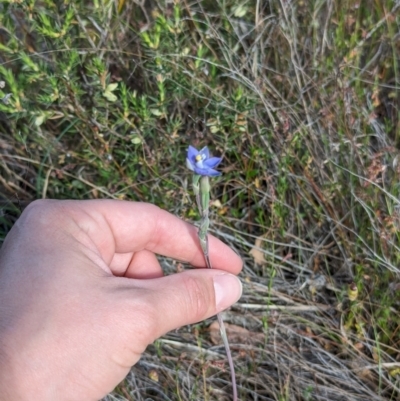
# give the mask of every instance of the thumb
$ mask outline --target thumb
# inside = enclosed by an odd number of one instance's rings
[[[150,324],[153,333],[149,333],[151,337],[157,338],[172,330],[185,325],[195,323],[210,317],[227,308],[238,300],[242,293],[242,286],[240,281],[236,276],[220,270],[210,269],[199,269],[184,272],[160,278],[148,280],[141,280],[141,287],[147,289],[142,294],[146,299],[141,300],[147,304],[148,313],[146,318],[154,320]]]

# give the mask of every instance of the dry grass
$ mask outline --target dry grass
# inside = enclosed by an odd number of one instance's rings
[[[213,183],[212,231],[244,256],[245,265],[243,274],[244,294],[240,302],[226,313],[241,400],[396,400],[400,398],[399,237],[400,220],[399,189],[400,88],[399,67],[400,41],[400,1],[314,1],[246,2],[226,1],[120,2],[7,2],[0,4],[0,80],[6,82],[1,97],[12,94],[0,107],[0,190],[3,201],[1,223],[3,237],[28,201],[42,197],[86,199],[102,197],[151,201],[190,221],[197,219],[183,162],[186,145],[207,145],[224,157],[222,178]],[[106,400],[230,400],[229,373],[221,344],[210,320],[170,333],[151,346],[126,380]],[[183,266],[163,259],[166,273],[178,272]]]

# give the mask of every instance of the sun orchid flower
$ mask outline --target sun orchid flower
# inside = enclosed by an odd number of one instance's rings
[[[195,148],[189,145],[186,161],[187,167],[191,170],[196,174],[203,176],[218,176],[222,174],[214,169],[223,159],[219,157],[210,157],[209,149],[205,147],[199,151]]]
[[[219,176],[221,173],[213,169],[218,166],[222,159],[218,157],[210,157],[209,148],[205,147],[199,151],[190,145],[187,152],[186,163],[188,168],[194,172],[192,179],[193,192],[196,196],[196,202],[201,218],[198,234],[200,245],[203,253],[207,268],[212,269],[209,250],[208,235],[208,231],[210,224],[209,212],[210,196],[210,181],[209,176]],[[220,329],[221,336],[224,344],[230,369],[233,392],[233,401],[238,401],[234,364],[224,323],[221,313],[217,313],[217,317]]]

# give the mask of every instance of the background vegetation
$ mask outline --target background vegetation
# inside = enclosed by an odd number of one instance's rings
[[[36,198],[112,198],[152,202],[191,222],[198,218],[184,161],[187,146],[209,146],[214,154],[223,156],[222,177],[213,181],[212,231],[239,252],[246,263],[243,272],[244,294],[240,302],[225,313],[242,400],[400,400],[400,252],[399,154],[400,138],[399,102],[400,98],[400,2],[391,0],[282,0],[278,1],[100,0],[86,1],[52,0],[3,0],[0,4],[0,207],[0,233],[2,240],[27,203]],[[106,400],[230,400],[229,370],[213,319],[169,334],[152,345],[128,377]],[[184,268],[179,262],[163,260],[167,274]]]

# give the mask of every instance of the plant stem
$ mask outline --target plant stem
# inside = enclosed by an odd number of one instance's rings
[[[193,178],[194,193],[196,194],[197,203],[201,217],[200,228],[198,234],[199,239],[206,263],[208,269],[212,269],[212,267],[209,255],[208,234],[209,220],[210,185],[208,176],[202,176],[200,179],[200,186],[199,183],[199,178]],[[221,337],[223,341],[230,369],[231,379],[233,391],[233,401],[237,401],[237,390],[236,379],[233,360],[223,319],[222,313],[218,313],[217,316]]]

